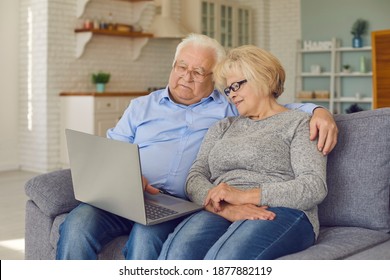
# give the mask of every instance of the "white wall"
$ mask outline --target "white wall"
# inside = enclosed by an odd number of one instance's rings
[[[279,0],[275,1],[271,1],[269,17],[270,19],[269,23],[270,29],[270,51],[279,58],[286,71],[285,91],[279,98],[279,103],[290,103],[294,102],[295,89],[296,61],[296,50],[297,40],[301,38],[300,6],[300,0]]]
[[[0,63],[1,81],[6,81],[7,89],[0,92],[0,129],[1,133],[0,144],[0,170],[13,169],[19,166],[23,169],[44,172],[59,168],[59,141],[60,137],[59,124],[59,93],[63,91],[84,92],[94,90],[90,80],[90,74],[95,71],[104,70],[112,72],[112,79],[108,86],[108,91],[134,91],[145,90],[151,86],[165,86],[168,77],[173,56],[178,40],[160,39],[151,39],[143,49],[139,58],[134,61],[131,56],[133,41],[127,38],[96,36],[88,44],[81,58],[75,58],[75,35],[73,30],[79,23],[75,16],[77,0],[0,0],[0,29],[2,38],[9,38],[0,46],[7,48],[7,55],[0,51],[1,59],[6,64]],[[240,0],[245,4],[253,7],[254,19],[253,38],[256,45],[268,49],[280,58],[286,69],[288,80],[282,102],[291,102],[293,98],[293,76],[295,72],[295,41],[300,37],[299,4],[300,0]],[[111,10],[117,22],[132,23],[132,8],[129,2],[101,0],[91,0],[87,5],[83,18],[105,15]],[[146,29],[155,12],[154,6],[147,8],[141,19],[141,23]],[[172,14],[177,20],[180,16],[180,0],[172,0],[174,9]],[[32,16],[32,26],[28,21],[29,8]],[[21,33],[18,38],[18,14]],[[20,62],[18,67],[18,52],[20,56]],[[33,39],[29,46],[29,38]]]
[[[174,53],[178,40],[165,40],[151,39],[142,50],[138,59],[133,60],[134,40],[129,38],[106,36],[94,36],[86,46],[85,50],[81,57],[76,58],[76,37],[74,30],[83,19],[98,17],[108,17],[109,11],[113,14],[114,20],[121,23],[134,24],[135,13],[131,2],[119,1],[95,0],[88,3],[81,19],[76,19],[76,0],[71,1],[53,0],[21,0],[21,28],[25,35],[21,37],[21,53],[20,102],[21,108],[19,117],[25,121],[20,122],[20,161],[22,169],[44,172],[60,168],[59,152],[60,144],[60,122],[59,93],[64,92],[89,92],[94,91],[94,86],[91,82],[91,73],[103,70],[111,73],[111,80],[107,87],[107,91],[146,91],[149,86],[165,86],[167,81]],[[151,1],[141,19],[146,28],[150,23],[155,11]],[[30,36],[32,40],[32,48],[28,44]],[[28,21],[29,13],[32,18],[32,24]]]
[[[252,7],[253,21],[254,25],[253,32],[254,44],[272,52],[275,56],[279,58],[286,71],[286,79],[284,92],[279,98],[279,102],[283,104],[294,102],[295,88],[296,42],[301,38],[300,5],[300,0],[239,0],[244,4]]]
[[[0,170],[8,170],[19,168],[18,150],[18,45],[19,27],[18,23],[19,15],[19,1],[11,0],[0,0],[0,36],[1,40],[0,49],[0,83],[1,87],[0,94]]]

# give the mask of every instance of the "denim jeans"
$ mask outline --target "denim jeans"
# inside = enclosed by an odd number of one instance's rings
[[[156,225],[146,226],[141,224],[135,223],[131,231],[129,238],[123,251],[124,256],[128,260],[156,260],[160,253],[164,242],[167,238],[169,234],[173,232],[175,228],[185,217],[177,218],[177,219],[161,223]]]
[[[157,259],[161,251],[162,245],[168,236],[174,229],[184,218],[174,220],[151,226],[145,226],[94,207],[88,204],[83,203],[69,213],[65,220],[60,226],[59,230],[60,234],[60,238],[57,245],[57,250],[56,259],[70,259],[77,260],[86,259],[90,260],[97,259],[97,255],[106,244],[118,236],[130,234],[129,239],[123,251],[125,259],[136,259],[140,260],[153,259]]]
[[[63,223],[59,226],[60,237],[57,246],[57,250],[56,259],[72,259],[77,260],[88,259],[90,260],[97,259],[97,255],[106,244],[115,238],[121,235],[127,234],[130,232],[134,222],[97,208],[87,204],[82,203],[70,212]]]
[[[303,250],[314,244],[315,240],[315,235],[311,224],[305,214],[301,211],[293,209],[281,207],[268,208],[276,214],[275,219],[271,221],[263,220],[242,220],[231,223],[220,216],[206,211],[202,211],[192,215],[179,224],[164,244],[159,259],[178,259],[182,260],[189,259],[239,259],[246,260],[275,259],[282,256]]]

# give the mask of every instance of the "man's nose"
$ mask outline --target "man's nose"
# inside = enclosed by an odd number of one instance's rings
[[[184,80],[191,82],[193,81],[192,72],[187,70],[182,77],[183,77]]]

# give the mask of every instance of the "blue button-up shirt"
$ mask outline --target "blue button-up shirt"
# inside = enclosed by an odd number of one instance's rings
[[[168,88],[166,88],[132,100],[129,106],[115,127],[107,131],[107,138],[138,144],[140,153],[142,172],[151,185],[179,197],[186,198],[185,191],[185,182],[189,170],[196,157],[202,141],[209,127],[219,120],[228,116],[233,116],[238,114],[234,105],[230,103],[227,98],[215,90],[210,95],[199,102],[188,106],[176,103],[169,97]],[[313,104],[288,104],[288,108],[299,108],[309,113],[317,106]]]

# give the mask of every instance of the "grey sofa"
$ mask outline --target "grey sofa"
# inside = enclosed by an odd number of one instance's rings
[[[345,115],[335,115],[339,130],[339,141],[333,152],[328,156],[327,179],[329,192],[327,197],[319,207],[319,213],[321,228],[319,238],[315,245],[301,252],[285,256],[280,259],[385,259],[390,260],[390,112],[390,108],[386,108]],[[59,237],[58,228],[65,218],[68,212],[79,204],[74,197],[70,170],[60,170],[37,176],[28,181],[24,187],[29,198],[26,208],[25,259],[54,259],[57,241]],[[121,236],[109,243],[99,255],[99,259],[122,259],[121,250],[128,236]]]

